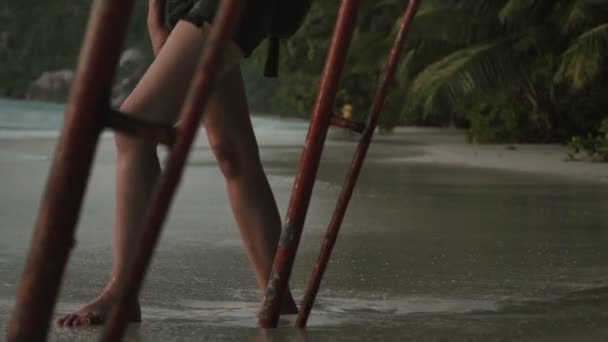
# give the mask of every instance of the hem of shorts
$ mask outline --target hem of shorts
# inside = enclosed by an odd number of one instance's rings
[[[181,21],[188,23],[195,26],[196,27],[201,28],[204,23],[206,23],[210,25],[210,21],[205,19],[201,21],[186,17],[179,19],[178,22]],[[249,49],[244,49],[235,39],[231,39],[231,40],[241,51],[241,53],[245,59],[252,55],[255,48],[253,49],[247,48]]]

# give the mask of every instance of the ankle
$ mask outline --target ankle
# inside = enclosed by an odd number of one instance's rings
[[[108,282],[104,288],[99,296],[102,299],[109,299],[111,300],[116,299],[119,295],[121,282],[123,281],[119,281],[116,277],[112,277]]]

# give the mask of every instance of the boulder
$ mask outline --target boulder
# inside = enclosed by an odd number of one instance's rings
[[[119,107],[136,85],[145,72],[147,64],[146,56],[140,50],[133,48],[129,48],[122,53],[120,60],[116,81],[113,88],[112,94],[111,105],[114,107]]]
[[[119,69],[140,69],[144,66],[145,62],[145,56],[140,50],[133,48],[129,48],[122,53],[119,64]]]
[[[29,85],[26,91],[25,96],[26,99],[33,100],[57,102],[67,102],[71,86],[74,79],[74,72],[71,70],[58,70],[56,71],[49,71],[45,72],[37,79]]]
[[[124,51],[121,56],[112,92],[111,106],[117,107],[122,103],[135,86],[145,71],[147,63],[146,56],[138,49],[131,48]],[[25,94],[25,98],[31,100],[58,102],[67,102],[69,95],[70,89],[74,79],[74,71],[66,69],[64,70],[48,71],[43,73],[40,77],[29,85]]]

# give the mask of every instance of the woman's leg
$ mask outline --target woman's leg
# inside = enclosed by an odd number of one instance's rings
[[[136,227],[140,227],[141,220],[160,170],[155,143],[142,140],[117,132],[116,136],[117,156],[116,220],[115,227],[114,264],[111,279],[100,296],[77,312],[60,318],[58,324],[65,326],[95,324],[101,324],[117,295],[117,287],[138,234]],[[136,87],[121,107],[121,111],[134,116],[157,122],[172,123],[176,120],[199,59],[200,53],[208,34],[208,28],[199,28],[187,22],[180,22],[173,30],[162,49]],[[225,54],[223,68],[227,69],[237,64],[241,58],[240,49],[231,42]],[[140,318],[138,301],[134,298],[129,319],[137,322]]]
[[[226,181],[229,200],[250,260],[252,264],[261,292],[265,293],[266,287],[270,274],[274,257],[281,231],[281,219],[269,184],[260,161],[257,143],[251,123],[240,67],[237,66],[228,71],[217,85],[215,94],[210,100],[203,118],[203,123],[207,131],[208,139]],[[297,309],[290,292],[287,291],[282,307],[282,313],[296,313]]]
[[[116,297],[117,286],[138,233],[136,229],[140,224],[154,184],[160,172],[155,144],[116,132],[117,159],[117,180],[114,266],[111,279],[99,297],[75,313],[59,318],[59,324],[65,326],[101,324]],[[157,57],[132,93],[121,107],[122,111],[147,120],[169,123],[175,122],[189,85],[208,31],[181,21],[174,29]],[[240,160],[236,163],[224,152],[217,154],[227,180],[229,196],[261,289],[264,291],[280,231],[280,218],[258,157],[256,162],[252,164],[252,159]],[[257,148],[250,123],[240,73],[236,79],[233,70],[241,58],[239,47],[231,43],[226,52],[217,88],[210,98],[209,113],[204,116],[215,151],[223,150],[226,142],[230,143],[239,138],[227,129],[231,123],[238,122],[238,132],[246,133],[241,141],[252,141],[257,157]],[[234,166],[255,170],[253,177],[247,178],[253,185],[243,184],[242,177],[235,177],[229,170]],[[138,301],[134,297],[130,318],[133,322],[141,319]],[[294,312],[295,308],[291,295],[287,293],[283,313]],[[244,105],[234,115],[232,105]],[[230,68],[229,77],[224,76]],[[219,120],[222,115],[228,120]],[[243,189],[238,189],[240,183]]]

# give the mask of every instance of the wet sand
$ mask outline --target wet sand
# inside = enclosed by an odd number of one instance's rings
[[[376,141],[384,143],[394,143],[409,150],[414,144],[421,153],[417,157],[405,156],[399,156],[398,151],[394,156],[386,157],[384,161],[397,163],[406,162],[414,162],[483,168],[552,175],[564,176],[586,180],[608,183],[608,163],[592,162],[581,160],[569,160],[567,147],[555,144],[470,144],[465,141],[463,131],[458,129],[406,127],[396,128],[395,134],[384,136],[378,136]]]
[[[143,323],[130,326],[129,341],[249,340],[254,341],[448,340],[595,341],[608,339],[608,203],[607,164],[564,162],[565,150],[554,146],[517,146],[515,151],[502,146],[466,146],[459,131],[405,128],[390,136],[377,136],[343,224],[343,228],[306,333],[297,333],[285,319],[281,329],[265,332],[256,329],[255,311],[260,298],[229,209],[221,176],[202,137],[194,151],[142,293]],[[0,232],[0,331],[6,328],[55,142],[53,138],[0,139],[0,212],[3,219]],[[104,284],[110,271],[113,215],[114,158],[112,140],[107,137],[101,143],[81,217],[75,249],[69,264],[57,310],[58,314],[74,310],[95,296]],[[292,279],[295,294],[301,297],[356,143],[335,131],[327,144]],[[296,122],[290,130],[264,129],[258,132],[262,157],[281,212],[285,212],[305,133],[305,125]],[[99,329],[52,329],[51,341],[94,341]]]

